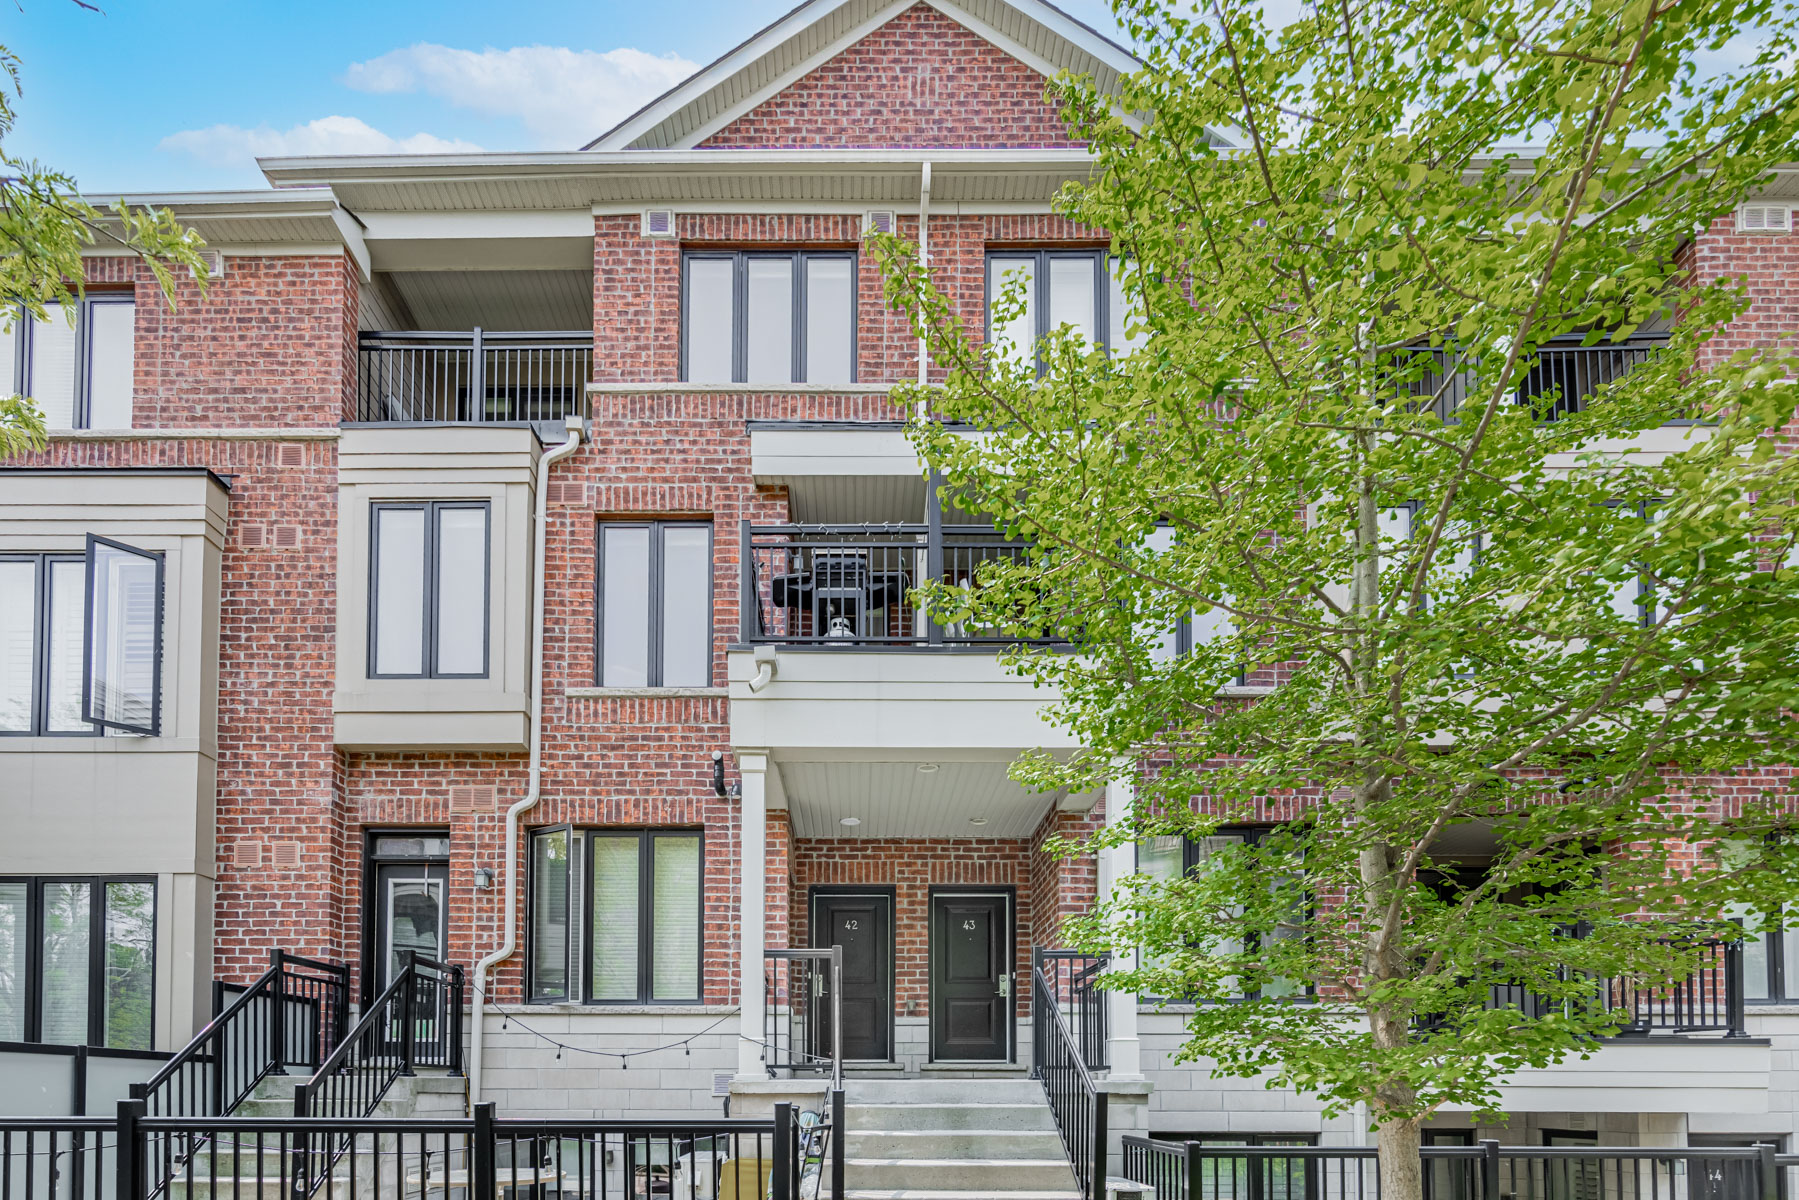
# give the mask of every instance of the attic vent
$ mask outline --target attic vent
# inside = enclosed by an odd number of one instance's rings
[[[273,858],[272,865],[277,869],[298,869],[301,865],[301,843],[292,841],[273,842]]]
[[[260,549],[266,545],[266,528],[262,524],[242,524],[238,528],[238,538],[240,546],[246,549]]]
[[[893,211],[885,210],[870,210],[865,215],[864,233],[894,234],[897,227],[896,215]]]
[[[271,527],[271,542],[274,548],[280,550],[289,550],[299,548],[301,541],[300,527],[296,525],[276,525]]]
[[[452,812],[472,813],[493,808],[497,795],[495,787],[491,785],[458,785],[449,788],[450,806]]]
[[[547,486],[547,501],[550,505],[569,506],[583,506],[586,501],[586,486],[584,482],[562,481],[551,481]]]
[[[282,467],[296,467],[304,465],[304,447],[298,444],[289,443],[280,446],[278,452],[278,464]]]
[[[224,256],[220,250],[204,250],[199,252],[207,270],[209,281],[215,281],[223,278],[226,273],[226,264]],[[190,273],[198,278],[198,272],[190,269]]]
[[[1743,204],[1738,211],[1737,229],[1742,232],[1790,232],[1792,227],[1791,207],[1785,204],[1767,203]]]
[[[260,840],[242,840],[233,844],[231,861],[234,868],[241,869],[253,869],[262,865],[263,859],[264,843]]]
[[[672,238],[675,234],[675,219],[673,210],[661,209],[652,209],[643,211],[641,235],[650,238]]]

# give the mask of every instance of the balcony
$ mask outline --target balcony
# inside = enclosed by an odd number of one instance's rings
[[[1624,341],[1586,346],[1573,341],[1551,343],[1538,349],[1536,362],[1513,393],[1512,403],[1532,409],[1544,420],[1553,420],[1582,411],[1598,389],[1626,375],[1668,344],[1667,334],[1644,334]],[[1451,371],[1458,363],[1458,352],[1452,348],[1420,349],[1419,355],[1431,361],[1422,377],[1405,382],[1400,389],[1406,397],[1429,401],[1447,422],[1473,398],[1479,402],[1481,385],[1478,364],[1461,363],[1460,371]]]
[[[486,331],[478,327],[465,331],[379,331],[359,334],[356,421],[383,423],[526,422],[561,420],[586,414],[585,386],[592,376],[592,331]]]
[[[743,524],[742,595],[754,598],[742,610],[742,641],[748,644],[905,649],[998,648],[1020,640],[999,629],[932,622],[913,604],[912,591],[929,579],[963,587],[977,583],[983,564],[1017,558],[1030,544],[1006,539],[991,526],[923,523],[755,526]]]

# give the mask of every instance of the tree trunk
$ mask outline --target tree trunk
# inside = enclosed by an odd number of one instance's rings
[[[1422,1200],[1423,1176],[1420,1156],[1421,1138],[1420,1130],[1421,1122],[1417,1119],[1390,1119],[1379,1126],[1377,1139],[1380,1179],[1379,1200]]]

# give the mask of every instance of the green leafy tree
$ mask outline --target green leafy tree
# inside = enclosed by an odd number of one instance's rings
[[[10,50],[0,45],[0,151],[0,296],[11,301],[0,320],[0,336],[10,335],[22,311],[25,319],[46,320],[55,305],[72,321],[74,300],[82,293],[82,251],[99,244],[131,250],[149,265],[169,305],[174,305],[173,270],[191,270],[204,286],[206,271],[199,235],[181,226],[171,211],[134,208],[116,201],[105,212],[78,194],[72,178],[7,152],[3,146],[14,127],[21,87],[20,62]],[[41,412],[28,396],[10,394],[10,383],[0,383],[0,460],[44,445],[45,423]]]
[[[1318,1096],[1331,1113],[1363,1103],[1377,1127],[1384,1195],[1418,1197],[1420,1122],[1446,1105],[1494,1110],[1508,1074],[1586,1052],[1625,1018],[1604,1000],[1613,976],[1661,989],[1692,971],[1733,914],[1772,910],[1799,894],[1799,859],[1784,841],[1799,685],[1798,462],[1779,445],[1799,400],[1788,343],[1727,354],[1712,339],[1748,305],[1740,285],[1688,272],[1690,240],[1795,156],[1794,10],[1758,0],[1402,0],[1318,6],[1293,26],[1270,32],[1253,2],[1117,1],[1146,65],[1109,98],[1078,79],[1058,85],[1072,131],[1093,145],[1094,175],[1059,197],[1063,214],[1109,234],[1131,307],[1132,344],[1108,356],[1063,328],[1022,361],[983,340],[902,242],[878,240],[890,300],[908,312],[947,378],[899,399],[929,404],[912,437],[959,503],[1037,546],[1027,557],[988,564],[972,586],[927,585],[936,618],[1078,642],[1078,653],[1021,647],[1008,664],[1060,692],[1057,715],[1087,749],[1069,761],[1029,755],[1013,774],[1030,787],[1089,789],[1137,763],[1134,816],[1079,849],[1208,836],[1234,821],[1275,824],[1252,845],[1214,840],[1202,870],[1136,876],[1067,932],[1077,945],[1120,953],[1110,986],[1197,1001],[1182,1056]],[[1741,69],[1702,73],[1699,62],[1741,34],[1761,48]],[[1579,377],[1545,366],[1570,339],[1607,365]],[[1659,350],[1606,356],[1626,340],[1671,328]],[[1012,287],[993,318],[1002,325],[1026,302]],[[1191,652],[1166,649],[1184,621]]]

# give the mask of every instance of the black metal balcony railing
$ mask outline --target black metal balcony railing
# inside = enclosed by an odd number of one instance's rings
[[[1536,361],[1514,392],[1513,403],[1536,410],[1541,419],[1551,420],[1581,411],[1597,389],[1624,376],[1668,343],[1666,335],[1644,335],[1621,342],[1584,346],[1574,343],[1551,343],[1537,350]],[[1418,350],[1418,354],[1431,360],[1423,377],[1406,382],[1401,388],[1405,396],[1431,402],[1444,420],[1451,420],[1480,390],[1479,364],[1464,361],[1453,348]]]
[[[415,423],[558,420],[585,413],[585,388],[592,375],[592,331],[500,332],[476,330],[443,332],[384,331],[359,334],[356,420]]]
[[[928,579],[956,585],[977,585],[984,563],[1017,558],[1029,548],[1029,542],[1007,540],[990,526],[906,524],[753,526],[743,523],[742,589],[753,601],[742,606],[743,641],[807,645],[942,646],[1002,646],[1021,640],[999,629],[932,622],[914,606],[912,591]]]

